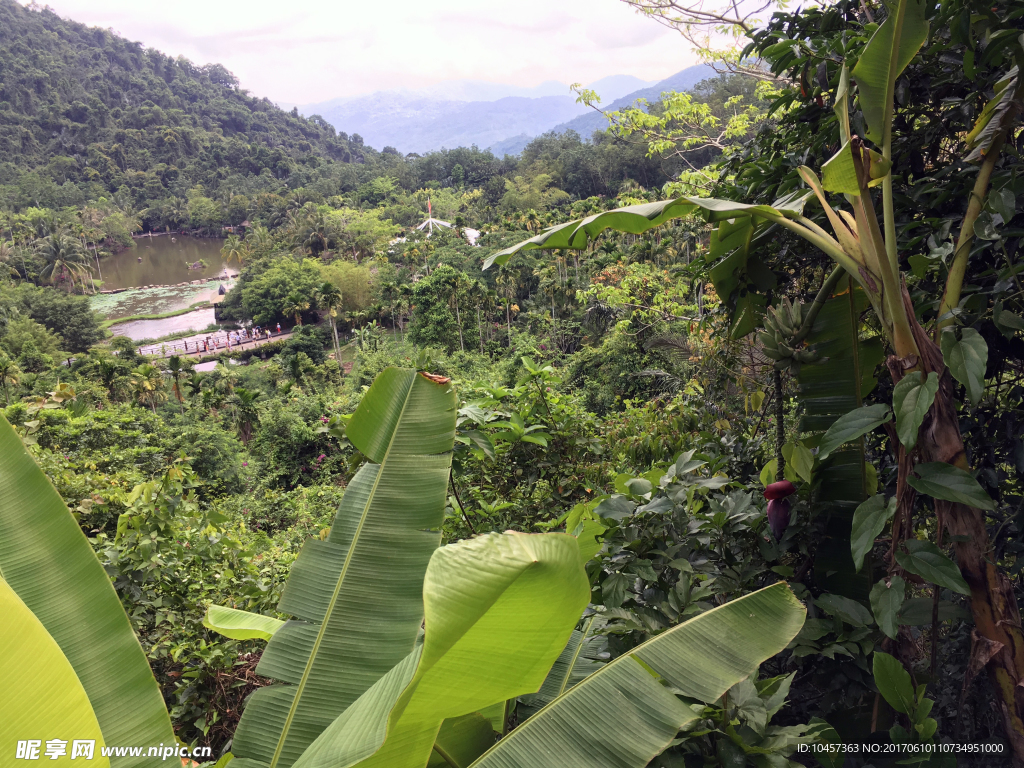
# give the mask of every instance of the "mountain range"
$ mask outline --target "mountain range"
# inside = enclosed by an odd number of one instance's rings
[[[421,153],[439,149],[473,145],[489,149],[499,156],[518,154],[534,136],[550,131],[574,130],[586,138],[607,126],[607,120],[600,114],[579,103],[567,84],[550,81],[528,88],[471,80],[456,80],[439,83],[427,89],[378,91],[367,95],[339,98],[297,107],[304,116],[318,114],[339,131],[360,136],[367,145],[380,149],[391,146],[404,153]],[[660,81],[645,81],[629,75],[613,75],[586,86],[599,94],[606,109],[621,109],[642,97],[654,101],[666,90],[684,91],[716,73],[710,66],[696,64]]]

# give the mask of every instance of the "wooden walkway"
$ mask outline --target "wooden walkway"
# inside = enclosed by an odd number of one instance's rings
[[[164,358],[175,355],[194,357],[198,358],[203,356],[244,349],[252,349],[273,342],[290,338],[293,330],[289,329],[278,333],[273,333],[268,340],[265,336],[258,339],[249,339],[236,344],[228,342],[228,332],[222,332],[207,334],[198,334],[194,337],[156,344],[144,345],[138,348],[139,354],[147,356]]]

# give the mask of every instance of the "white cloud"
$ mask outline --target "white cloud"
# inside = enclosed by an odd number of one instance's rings
[[[628,6],[615,0],[521,0],[514,3],[481,3],[474,0],[396,0],[374,3],[328,0],[307,0],[303,3],[272,3],[265,0],[176,0],[156,3],[136,0],[47,0],[59,15],[91,25],[112,28],[123,36],[173,55],[183,55],[201,64],[220,62],[237,75],[245,89],[279,102],[304,103],[384,89],[424,87],[446,79],[476,79],[529,87],[546,80],[590,82],[612,74],[631,74],[647,80],[660,79],[696,62],[680,36],[651,20],[639,18]]]

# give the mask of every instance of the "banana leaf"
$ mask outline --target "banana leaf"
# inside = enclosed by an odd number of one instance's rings
[[[532,249],[583,249],[605,229],[611,229],[632,234],[641,234],[670,220],[698,213],[710,222],[727,221],[740,218],[757,217],[771,220],[799,217],[811,196],[809,192],[802,190],[777,201],[774,206],[745,204],[724,200],[687,197],[629,206],[595,214],[550,228],[536,236],[493,254],[484,260],[484,270],[495,263],[503,266],[515,254]]]
[[[468,765],[493,744],[498,736],[490,721],[482,713],[474,713],[457,718],[447,719],[443,722],[436,738],[426,768],[461,768]]]
[[[0,575],[58,645],[87,694],[106,743],[130,745],[174,743],[174,736],[163,698],[115,590],[74,517],[6,419],[0,416]],[[121,757],[112,759],[114,767],[145,765],[145,757]]]
[[[798,377],[802,432],[823,433],[840,417],[859,407],[878,382],[873,373],[884,357],[880,339],[859,340],[860,317],[870,304],[860,288],[851,286],[850,278],[844,278],[835,297],[827,300],[816,318],[806,343],[821,357],[818,362],[801,365]],[[828,516],[824,537],[819,544],[815,561],[817,582],[829,591],[855,599],[867,599],[872,583],[870,568],[858,573],[851,556],[850,539],[854,509],[867,497],[868,479],[862,438],[830,454],[815,473],[814,500]]]
[[[204,626],[232,639],[242,640],[251,639],[259,639],[268,640],[286,623],[278,619],[233,608],[211,605],[203,621]]]
[[[1001,80],[994,85],[994,97],[988,101],[965,140],[966,145],[971,151],[965,159],[970,162],[980,162],[989,151],[999,136],[1003,136],[1007,128],[1007,122],[1016,120],[1017,110],[1016,101],[1019,82],[1019,69],[1015,64]]]
[[[589,585],[574,538],[566,534],[525,534],[512,532],[478,537],[441,548],[433,555],[424,580],[425,630],[424,643],[337,719],[296,763],[296,768],[385,768],[424,768],[436,750],[442,721],[471,715],[491,705],[537,689],[564,646],[589,596]],[[489,732],[491,724],[481,715],[462,739],[442,738],[446,755],[464,766],[472,745],[488,747],[479,736],[484,725]]]
[[[520,696],[516,711],[520,722],[524,721],[534,714],[540,709],[602,667],[608,657],[607,636],[596,634],[607,622],[599,616],[595,615],[585,619],[580,629],[574,630],[565,648],[555,662],[537,693]]]
[[[0,620],[4,629],[0,634],[0,680],[4,681],[3,695],[0,699],[0,752],[5,762],[16,759],[18,740],[57,738],[67,741],[69,760],[72,739],[96,741],[93,766],[109,766],[109,759],[101,756],[99,748],[104,742],[100,727],[88,697],[77,675],[58,645],[35,616],[4,580],[0,578]],[[43,757],[41,744],[37,758]]]
[[[560,768],[642,768],[671,744],[681,728],[697,719],[699,714],[672,692],[704,702],[715,702],[730,688],[756,671],[761,662],[782,651],[803,626],[806,611],[785,583],[779,583],[720,606],[662,633],[608,664],[553,700],[472,764],[473,768],[534,768],[551,765]]]
[[[893,85],[927,39],[929,26],[926,17],[925,0],[900,0],[890,5],[887,18],[875,32],[862,52],[851,74],[858,87],[860,105],[866,123],[867,137],[880,147],[892,118],[893,100]]]
[[[380,374],[365,395],[347,427],[347,439],[368,458],[348,486],[327,540],[308,539],[293,566],[277,610],[295,618],[273,633],[256,671],[283,683],[257,689],[246,706],[233,742],[236,768],[260,766],[288,768],[338,716],[412,651],[423,617],[422,585],[427,565],[440,542],[455,429],[456,396],[448,380],[391,367]]]
[[[709,272],[716,291],[731,311],[729,336],[734,339],[746,336],[759,324],[765,312],[767,299],[765,293],[776,286],[776,276],[754,255],[772,230],[767,222],[786,220],[788,226],[815,242],[820,240],[816,233],[793,221],[802,217],[803,209],[814,194],[808,190],[799,190],[778,200],[772,205],[753,205],[724,200],[686,197],[625,207],[596,214],[551,228],[534,237],[491,255],[484,262],[485,269],[495,263],[504,265],[515,253],[535,249],[582,249],[607,228],[637,235],[673,219],[699,213],[706,221],[720,223],[712,233],[710,254],[717,262]]]

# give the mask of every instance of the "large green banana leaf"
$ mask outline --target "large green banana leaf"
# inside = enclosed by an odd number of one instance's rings
[[[493,254],[484,261],[485,269],[496,263],[503,266],[515,253],[536,249],[583,249],[605,229],[611,229],[632,234],[640,234],[669,221],[700,212],[708,222],[728,221],[739,218],[758,217],[774,221],[799,218],[810,196],[810,192],[802,191],[776,201],[775,206],[746,204],[723,200],[698,198],[684,196],[670,200],[634,205],[595,214],[550,228],[534,237]]]
[[[715,608],[657,636],[611,662],[570,689],[511,732],[474,763],[472,768],[537,768],[542,765],[563,768],[642,768],[671,744],[682,727],[697,719],[697,713],[673,694],[668,685],[683,695],[709,703],[719,699],[728,689],[756,671],[760,663],[784,649],[804,624],[805,610],[785,583],[779,583]]]
[[[88,697],[72,667],[57,644],[37,618],[4,580],[0,578],[0,620],[4,629],[0,634],[0,678],[3,682],[3,694],[0,698],[0,752],[4,766],[17,760],[17,741],[60,739],[66,742],[67,754],[58,760],[59,765],[70,759],[73,740],[95,740],[94,759],[90,766],[109,766],[109,759],[101,756],[99,748],[104,742],[100,727]],[[43,758],[44,744],[37,744],[39,751],[36,759]]]
[[[717,262],[709,272],[709,276],[719,297],[724,301],[731,311],[729,337],[735,339],[744,337],[760,325],[766,309],[767,299],[766,293],[777,285],[777,278],[755,255],[765,236],[774,227],[752,216],[745,216],[732,220],[721,221],[710,237],[710,257]]]
[[[521,696],[516,709],[519,722],[524,721],[569,689],[602,667],[608,658],[607,647],[607,636],[596,634],[607,622],[599,616],[595,615],[585,618],[580,629],[574,630],[566,646],[552,667],[540,688],[537,692]]]
[[[447,380],[435,380],[411,370],[390,368],[381,373],[364,396],[347,429],[347,439],[368,458],[348,487],[327,540],[309,539],[293,565],[278,610],[295,618],[273,633],[256,671],[284,683],[259,689],[248,701],[233,742],[236,768],[259,766],[288,768],[340,714],[412,651],[423,617],[423,579],[429,560],[439,544],[455,430],[456,396]]]
[[[886,19],[875,32],[862,52],[851,74],[858,87],[860,107],[863,113],[867,129],[867,137],[881,147],[892,118],[893,86],[900,73],[905,69],[927,39],[929,25],[926,19],[926,0],[900,0],[889,5],[889,12]]]
[[[204,626],[232,639],[244,640],[251,639],[259,639],[268,640],[286,623],[276,618],[227,607],[210,605],[203,621]]]
[[[492,746],[498,734],[494,729],[491,722],[481,713],[477,712],[457,718],[448,719],[443,722],[434,743],[426,768],[463,768]]]
[[[515,253],[535,249],[582,249],[607,228],[639,235],[672,219],[698,214],[719,225],[711,234],[711,258],[718,260],[709,273],[717,293],[730,309],[730,338],[740,338],[750,333],[758,324],[765,311],[767,291],[775,286],[776,278],[755,255],[759,245],[769,234],[773,223],[793,230],[828,253],[842,255],[840,245],[817,227],[807,225],[801,213],[813,194],[810,190],[798,190],[776,201],[772,206],[746,204],[723,200],[688,197],[625,207],[596,214],[551,228],[534,237],[491,255],[484,262],[485,269],[495,263],[504,265]]]
[[[58,645],[87,694],[106,743],[119,745],[174,744],[174,735],[160,691],[114,589],[82,531],[51,483],[34,461],[9,423],[0,415],[0,575]],[[146,764],[145,758],[113,758],[116,767]]]
[[[806,342],[821,356],[819,362],[802,364],[798,376],[802,413],[801,432],[825,432],[838,418],[858,408],[877,383],[874,373],[883,358],[883,348],[879,338],[860,340],[861,316],[869,304],[863,292],[844,277],[835,297],[826,301],[816,318]],[[829,516],[824,536],[819,544],[816,556],[816,580],[829,590],[855,599],[866,599],[871,588],[870,568],[858,574],[851,555],[850,540],[853,511],[870,494],[868,469],[865,463],[863,439],[859,439],[840,450],[833,452],[815,474],[815,499]]]
[[[433,556],[424,581],[425,633],[423,645],[335,721],[296,764],[296,768],[424,768],[429,760],[443,720],[472,714],[492,704],[537,689],[567,641],[589,597],[589,586],[575,539],[569,535],[508,533],[483,536],[441,548]]]

